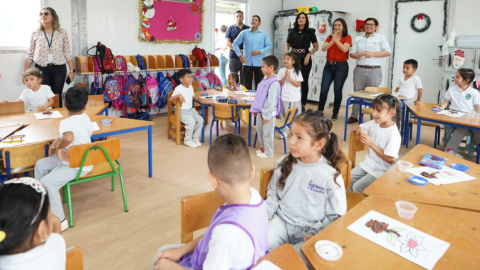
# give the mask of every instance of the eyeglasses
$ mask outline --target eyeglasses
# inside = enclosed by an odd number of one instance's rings
[[[377,26],[374,24],[366,24],[366,26]]]
[[[48,16],[52,13],[46,12],[43,13],[40,13],[39,16],[44,16],[42,15]]]

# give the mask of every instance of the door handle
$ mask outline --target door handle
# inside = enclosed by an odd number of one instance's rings
[[[449,60],[448,67],[452,66],[451,65],[452,59],[450,52],[449,55]]]
[[[446,87],[445,91],[447,91],[449,87],[449,80],[447,80]]]
[[[318,70],[318,64],[315,64],[315,74]]]
[[[315,85],[314,88],[314,95],[316,95],[317,89]]]

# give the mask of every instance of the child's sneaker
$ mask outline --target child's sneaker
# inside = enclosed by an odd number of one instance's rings
[[[450,148],[446,148],[445,151],[445,152],[449,154],[463,159],[464,157],[461,155],[457,153],[457,152]]]
[[[68,222],[65,218],[61,223],[61,230],[62,232],[68,229],[69,227]]]
[[[264,148],[259,149],[261,150],[256,150],[256,154],[264,153]]]
[[[197,138],[192,141],[198,146],[196,147],[200,147],[202,145],[199,139]]]
[[[190,148],[195,148],[199,146],[192,140],[190,141],[186,141],[184,142],[185,146],[192,147]]]
[[[274,156],[268,156],[264,153],[257,153],[257,155],[256,156],[260,158],[271,158]]]

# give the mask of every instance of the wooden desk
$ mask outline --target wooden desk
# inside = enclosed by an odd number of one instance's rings
[[[280,268],[286,270],[290,269],[301,270],[308,270],[301,258],[292,245],[288,244],[284,244],[269,253],[257,261],[256,265],[265,260],[269,261]]]
[[[1,141],[6,137],[14,133],[14,132],[22,127],[21,125],[12,125],[14,126],[0,127],[0,141]]]
[[[207,93],[209,96],[218,95],[222,95],[222,91],[214,90],[207,90],[205,91],[199,91],[195,92],[195,97],[199,98],[199,101],[195,101],[201,105],[202,109],[202,118],[206,117],[205,116],[205,108],[209,107],[213,104],[218,102],[212,99],[201,98],[201,94]],[[236,98],[238,103],[234,105],[240,108],[247,108],[245,109],[251,108],[252,102],[248,102],[241,98],[248,97],[247,95],[241,94],[235,91],[229,91],[228,95]],[[248,129],[248,146],[252,145],[251,144],[251,132],[252,120],[252,116],[253,115],[249,114]],[[204,142],[204,124],[202,127],[202,134],[201,141]]]
[[[14,123],[6,121],[0,121],[0,128],[12,126],[15,126],[19,124],[15,123]]]
[[[314,269],[425,269],[417,265],[347,229],[351,224],[371,210],[374,210],[401,222],[447,242],[451,244],[447,251],[437,263],[434,269],[478,269],[480,262],[479,252],[480,248],[480,214],[468,211],[419,203],[415,203],[418,209],[412,220],[404,220],[398,216],[395,204],[396,199],[374,196],[370,196],[333,223],[302,245],[301,250]],[[320,240],[330,240],[343,247],[343,255],[338,261],[330,262],[324,260],[315,252],[315,243]]]
[[[406,114],[407,120],[411,111],[417,119],[417,133],[416,144],[420,144],[421,124],[422,120],[439,124],[447,124],[454,127],[461,128],[466,128],[478,131],[480,131],[480,117],[476,114],[469,114],[467,113],[461,117],[454,117],[443,115],[438,115],[436,111],[432,111],[431,108],[413,105],[407,105],[407,110]],[[409,131],[408,125],[405,129],[405,133],[404,136],[408,137]],[[408,147],[408,141],[406,138],[406,147]]]
[[[368,187],[364,190],[364,194],[369,195],[375,195],[401,199],[414,202],[419,202],[480,212],[480,179],[450,184],[437,186],[430,183],[424,186],[419,186],[411,184],[407,178],[413,174],[400,172],[396,163]],[[416,146],[411,150],[401,159],[413,163],[415,167],[419,167],[418,162],[428,153],[443,157],[448,159],[446,165],[453,163],[458,163],[467,165],[471,169],[466,173],[475,177],[480,177],[480,165],[465,160],[446,153],[422,144]]]

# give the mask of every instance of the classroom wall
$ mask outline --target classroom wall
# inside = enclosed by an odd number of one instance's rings
[[[478,17],[478,13],[480,9],[480,0],[453,0],[455,3],[454,22],[452,26],[455,28],[457,35],[480,35],[480,28],[477,23]]]

